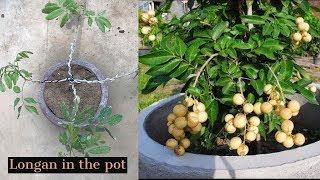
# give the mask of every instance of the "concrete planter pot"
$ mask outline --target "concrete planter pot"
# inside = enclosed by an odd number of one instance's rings
[[[319,177],[320,175],[316,169],[318,167],[317,163],[320,163],[320,141],[297,148],[276,153],[255,155],[242,157],[236,156],[218,156],[187,153],[181,157],[175,156],[173,152],[165,147],[164,145],[169,136],[166,124],[166,117],[170,112],[175,104],[183,98],[183,94],[179,94],[163,100],[152,105],[141,112],[139,116],[139,140],[140,178],[266,178],[275,177],[273,178],[286,177]],[[295,121],[297,123],[303,123],[304,126],[310,128],[320,128],[320,106],[311,105],[305,102],[303,98],[299,96],[295,96],[302,104],[300,115]],[[317,97],[318,101],[320,100],[320,92]],[[316,167],[313,171],[309,169]]]
[[[56,116],[50,109],[47,105],[45,101],[44,95],[45,87],[45,83],[42,83],[40,87],[39,93],[38,96],[38,103],[39,101],[40,108],[47,119],[54,124],[58,126],[65,126],[66,122],[62,119]],[[75,60],[70,64],[81,66],[88,70],[93,74],[95,75],[98,80],[102,80],[106,78],[100,70],[92,64],[84,61]],[[106,106],[107,105],[108,95],[108,88],[107,83],[103,83],[105,84],[99,84],[101,88],[101,96],[100,101],[97,112],[96,113],[96,117],[98,116],[102,108]],[[54,72],[67,65],[67,61],[56,64],[48,69],[43,78],[44,81],[51,77],[51,76]],[[85,123],[81,124],[81,127],[85,127],[89,124]]]

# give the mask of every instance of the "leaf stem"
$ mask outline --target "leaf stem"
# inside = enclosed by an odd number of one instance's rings
[[[212,54],[200,68],[197,73],[196,76],[195,83],[194,81],[193,87],[196,87],[197,84],[200,76],[202,73],[204,69],[209,63],[213,58],[219,55],[218,53],[214,53],[216,54]]]
[[[279,80],[272,69],[269,65],[265,65],[267,66],[274,77],[276,81],[278,87],[280,91],[282,100],[285,102],[285,97],[281,86]]]

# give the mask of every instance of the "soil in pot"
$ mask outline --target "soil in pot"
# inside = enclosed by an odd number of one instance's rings
[[[65,102],[71,112],[73,103],[74,97],[72,89],[69,82],[62,82],[60,83],[46,83],[44,91],[44,98],[45,102],[50,110],[59,118],[63,118],[62,113],[60,109],[61,102]],[[97,112],[101,99],[101,88],[100,84],[96,83],[89,84],[87,83],[82,83],[80,84],[75,84],[75,88],[77,89],[77,94],[81,99],[79,107],[80,110],[86,107],[94,107]],[[78,65],[72,65],[72,73],[75,79],[97,80],[97,77],[88,69],[82,66]],[[54,72],[47,80],[56,80],[63,79],[68,77],[68,70],[67,66],[64,66]]]

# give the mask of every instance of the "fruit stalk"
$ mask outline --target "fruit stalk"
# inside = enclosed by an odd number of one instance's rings
[[[200,76],[204,69],[213,58],[219,55],[218,53],[214,53],[216,54],[212,54],[200,68],[197,73],[196,76],[195,82],[194,82],[193,86],[194,88],[197,84]]]

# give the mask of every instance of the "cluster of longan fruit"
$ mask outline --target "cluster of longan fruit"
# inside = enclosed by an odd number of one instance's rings
[[[141,33],[144,35],[148,36],[148,39],[151,41],[155,41],[156,39],[156,35],[152,34],[151,33],[151,26],[152,26],[158,23],[158,20],[156,16],[155,18],[155,11],[153,10],[148,10],[150,11],[141,13],[140,17],[140,21],[141,19],[143,25],[141,29]]]
[[[301,17],[297,17],[296,19],[296,23],[299,31],[292,34],[292,39],[296,45],[298,45],[302,42],[306,42],[307,43],[311,41],[312,39],[312,37],[308,32],[310,28],[310,25],[306,22],[303,21],[305,20]]]
[[[168,148],[174,150],[175,154],[179,156],[184,155],[185,151],[190,145],[190,140],[185,137],[185,132],[189,132],[192,134],[196,134],[200,132],[202,128],[202,123],[206,122],[208,118],[208,115],[205,110],[206,108],[204,104],[190,97],[186,97],[183,103],[175,105],[172,112],[167,116],[167,120],[168,132],[174,137],[167,140],[166,145]],[[189,108],[192,109],[189,112]]]

